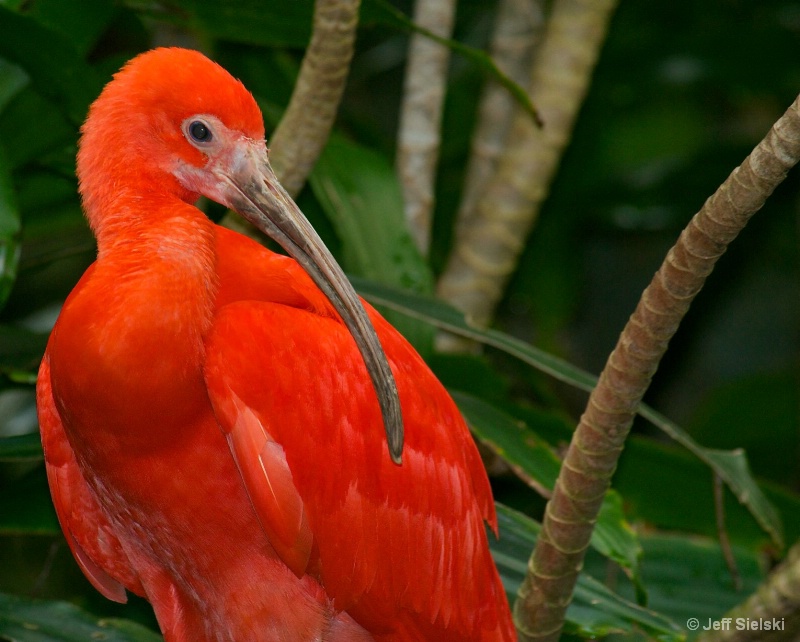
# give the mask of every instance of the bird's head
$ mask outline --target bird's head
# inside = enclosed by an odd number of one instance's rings
[[[201,194],[234,210],[280,244],[299,263],[329,299],[356,340],[378,395],[392,458],[399,463],[403,440],[402,420],[395,381],[376,334],[360,300],[337,263],[289,195],[279,183],[269,163],[260,108],[248,90],[227,71],[198,52],[179,48],[158,48],[132,59],[111,81],[91,107],[82,131],[76,168],[88,221],[101,244],[103,238],[118,233],[120,214],[133,216],[132,208],[111,206],[115,201],[134,202],[144,196],[175,198],[194,203]]]
[[[139,55],[121,69],[93,104],[83,127],[77,162],[77,171],[89,221],[96,233],[103,233],[105,211],[114,199],[127,196],[126,191],[161,191],[193,203],[201,194],[227,205],[220,182],[247,155],[266,156],[263,119],[258,105],[246,88],[223,68],[197,51],[177,48],[158,48]]]

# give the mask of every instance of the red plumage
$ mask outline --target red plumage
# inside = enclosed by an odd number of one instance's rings
[[[125,589],[149,598],[168,642],[344,640],[386,641],[437,640],[511,641],[515,638],[505,594],[489,552],[484,521],[497,528],[490,487],[473,442],[454,403],[412,347],[374,310],[367,308],[397,382],[405,429],[403,465],[393,464],[387,451],[380,406],[363,359],[337,311],[297,263],[211,222],[191,204],[200,192],[228,194],[205,171],[218,156],[231,166],[241,160],[241,145],[263,145],[263,126],[252,96],[222,69],[196,52],[172,49],[152,51],[137,58],[116,77],[93,106],[84,129],[78,168],[87,216],[98,239],[98,258],[67,300],[51,336],[36,390],[50,487],[63,530],[82,571],[107,598],[123,602]],[[223,144],[203,156],[180,127],[197,113],[207,120]]]

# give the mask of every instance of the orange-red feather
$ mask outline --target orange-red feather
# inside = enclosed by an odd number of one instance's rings
[[[214,251],[219,273],[218,307],[206,343],[205,377],[216,416],[208,405],[202,429],[218,431],[219,442],[207,433],[194,447],[190,442],[173,466],[183,469],[186,487],[141,489],[133,501],[175,517],[175,546],[197,547],[211,545],[192,541],[192,519],[213,520],[223,513],[209,502],[216,484],[233,489],[231,478],[206,467],[209,458],[231,458],[221,434],[227,433],[249,497],[260,520],[221,526],[225,537],[252,547],[252,537],[242,537],[243,526],[260,533],[295,577],[307,571],[332,601],[335,611],[344,610],[378,640],[514,640],[503,589],[486,546],[485,519],[494,528],[495,518],[488,482],[466,428],[454,404],[413,349],[373,310],[371,314],[398,380],[407,434],[403,467],[392,464],[386,451],[380,414],[369,379],[352,340],[319,291],[292,260],[277,256],[235,233],[216,226]],[[104,471],[80,469],[61,431],[56,404],[49,400],[49,355],[42,367],[39,390],[43,437],[49,471],[68,470],[53,488],[59,515],[79,560],[89,559],[100,571],[82,561],[82,569],[105,595],[119,599],[118,583],[153,600],[169,592],[163,578],[139,584],[138,575],[153,576],[152,560],[132,560],[114,540],[130,537],[115,530],[109,509],[102,507],[85,476]],[[163,468],[127,470],[121,460],[110,465],[122,483],[157,482],[178,472]],[[158,498],[194,491],[202,497],[186,507],[159,506]],[[273,486],[268,499],[258,474],[263,464]],[[193,605],[169,603],[168,611],[191,616]],[[228,268],[246,260],[250,277]],[[206,563],[235,563],[226,553]],[[228,492],[217,501],[231,503],[235,496]],[[196,631],[184,640],[205,639]]]
[[[504,614],[505,596],[487,549],[484,519],[497,528],[488,482],[470,435],[455,405],[413,348],[374,311],[370,312],[398,382],[406,432],[403,467],[394,466],[386,451],[380,412],[367,372],[351,338],[338,319],[283,304],[246,300],[225,305],[217,314],[208,342],[205,373],[211,399],[224,432],[246,431],[262,445],[265,434],[282,448],[292,476],[293,488],[267,493],[262,487],[272,483],[273,471],[265,465],[258,448],[249,448],[246,438],[232,439],[234,453],[263,524],[281,516],[274,504],[286,502],[285,513],[300,514],[294,502],[300,498],[319,553],[319,577],[338,608],[347,610],[377,633],[388,622],[407,617],[436,632],[436,639],[476,639],[482,627],[509,632]],[[293,262],[273,256],[272,261],[286,264],[277,274],[294,273],[292,295],[306,293],[311,308],[320,294]],[[267,253],[225,230],[218,230],[218,245],[238,253],[240,245],[261,255],[256,264],[268,262]],[[285,483],[280,464],[273,469]],[[290,536],[295,537],[303,530],[296,527]],[[295,559],[284,559],[294,569]],[[277,523],[265,529],[284,528]]]
[[[376,395],[355,344],[326,299],[297,264],[211,222],[189,203],[195,195],[182,188],[164,164],[181,148],[180,121],[195,112],[217,114],[248,137],[264,136],[258,107],[240,83],[196,52],[161,50],[143,56],[123,70],[94,105],[83,135],[78,167],[87,216],[98,238],[99,257],[64,304],[40,370],[37,397],[49,481],[58,516],[76,560],[95,587],[110,599],[124,600],[124,588],[151,600],[167,642],[307,642],[410,642],[415,640],[509,642],[516,638],[503,588],[488,550],[485,523],[497,528],[489,485],[470,435],[453,402],[411,346],[373,310],[369,311],[397,379],[406,431],[406,447],[401,468],[389,461]]]

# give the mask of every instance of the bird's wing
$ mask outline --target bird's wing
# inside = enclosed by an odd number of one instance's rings
[[[356,345],[339,319],[288,305],[249,300],[230,303],[219,310],[207,343],[205,375],[211,401],[264,528],[280,556],[297,575],[307,572],[318,576],[337,608],[348,611],[367,629],[377,631],[388,622],[409,620],[401,626],[434,636],[425,639],[450,639],[436,634],[449,624],[455,639],[475,639],[477,629],[504,631],[488,639],[513,639],[505,596],[487,547],[484,519],[495,529],[496,519],[486,476],[471,437],[454,403],[415,351],[375,310],[369,310],[397,379],[406,432],[403,466],[396,466],[389,458],[378,401]]]
[[[98,591],[110,600],[123,603],[127,601],[125,587],[140,595],[144,594],[140,581],[133,570],[112,527],[83,476],[68,440],[52,394],[49,359],[46,353],[40,368],[37,381],[37,407],[47,475],[53,501],[61,527],[75,559],[86,577]]]

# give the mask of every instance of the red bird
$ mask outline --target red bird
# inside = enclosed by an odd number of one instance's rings
[[[39,372],[37,398],[48,479],[61,526],[78,564],[92,584],[107,598],[124,603],[127,590],[150,600],[167,642],[515,641],[516,637],[504,591],[488,549],[485,521],[496,531],[496,518],[488,481],[464,421],[447,393],[408,343],[375,311],[359,300],[326,248],[276,179],[268,163],[261,112],[244,86],[200,53],[180,49],[156,49],[134,59],[117,74],[94,103],[82,131],[77,169],[85,212],[98,244],[98,256],[64,304]],[[235,210],[264,229],[297,260],[277,255],[244,237],[214,224],[193,205],[202,194]]]

